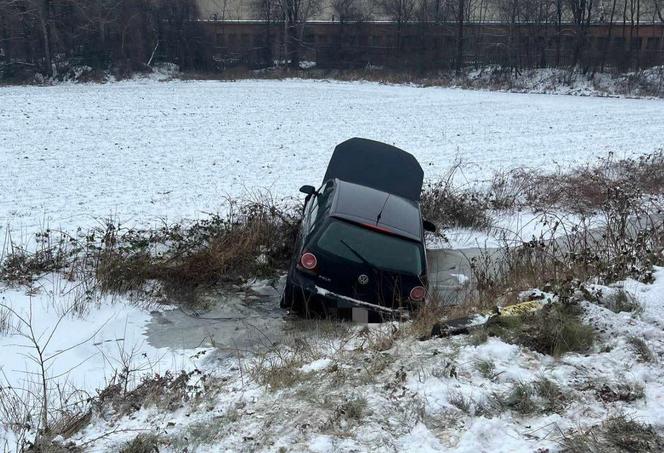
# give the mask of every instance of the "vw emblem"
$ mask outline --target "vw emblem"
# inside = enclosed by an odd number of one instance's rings
[[[358,282],[362,285],[364,285],[368,284],[369,280],[369,277],[365,274],[361,274],[358,278]]]

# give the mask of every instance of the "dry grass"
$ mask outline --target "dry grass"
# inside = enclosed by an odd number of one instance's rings
[[[645,397],[644,388],[641,384],[637,383],[622,382],[620,383],[603,384],[596,391],[597,398],[603,402],[612,403],[617,401],[630,402],[636,401]]]
[[[568,352],[586,352],[592,347],[596,335],[592,327],[583,323],[580,317],[582,312],[579,306],[572,304],[552,303],[538,311],[515,316],[497,316],[491,319],[485,327],[489,336],[497,336],[508,342],[522,345],[544,354],[548,354],[557,357]]]
[[[291,254],[299,219],[286,208],[278,207],[270,198],[235,206],[227,217],[213,216],[185,228],[179,225],[164,228],[157,232],[147,231],[141,232],[131,231],[121,235],[115,230],[109,230],[103,240],[105,246],[100,254],[96,274],[103,290],[118,292],[140,288],[147,280],[157,280],[169,287],[188,288],[215,284],[221,281],[236,281],[256,275],[269,275],[284,267]]]
[[[128,442],[120,449],[120,453],[158,453],[159,451],[160,440],[158,436],[154,434],[138,434],[132,441]]]
[[[296,384],[303,381],[305,377],[304,373],[299,369],[303,365],[298,359],[284,363],[276,364],[262,368],[260,371],[256,372],[257,379],[260,384],[266,386],[271,391],[275,391],[292,387]]]
[[[601,305],[607,308],[615,313],[626,312],[637,314],[641,313],[643,310],[643,306],[630,294],[623,289],[620,289],[605,297],[600,297],[599,301]]]
[[[187,404],[202,402],[217,394],[221,388],[211,376],[198,376],[198,371],[184,372],[175,375],[168,371],[164,375],[156,374],[145,378],[133,389],[128,388],[127,377],[122,377],[112,382],[100,392],[95,401],[97,409],[112,408],[114,413],[120,415],[131,414],[145,407],[152,407],[173,412]]]
[[[537,402],[533,399],[534,391],[532,387],[525,383],[517,383],[507,392],[500,394],[495,392],[492,396],[491,401],[496,410],[501,412],[506,410],[510,410],[523,415],[529,415],[537,412],[538,407]]]
[[[534,390],[540,399],[539,407],[542,412],[549,413],[558,412],[564,408],[567,398],[560,388],[555,382],[543,377],[541,377],[533,383]]]
[[[490,194],[458,186],[455,182],[456,175],[460,170],[461,164],[457,162],[441,179],[435,182],[427,183],[423,189],[421,200],[422,213],[424,218],[436,224],[439,228],[448,227],[459,227],[488,230],[493,222],[490,213],[492,206]]]
[[[427,70],[408,68],[366,67],[355,69],[300,69],[276,67],[254,70],[242,65],[218,72],[185,72],[176,77],[185,80],[215,80],[274,79],[295,78],[307,80],[311,79],[315,80],[322,79],[354,82],[359,81],[367,81],[385,84],[405,84],[426,87],[459,87],[469,89],[476,89],[524,92],[533,90],[527,74],[524,78],[521,72],[516,73],[512,68],[504,68],[497,66],[488,66],[482,69],[482,76],[478,77],[468,71],[459,74],[454,70]],[[616,93],[634,96],[651,96],[660,97],[664,95],[662,84],[664,74],[659,74],[657,78],[648,77],[646,72],[652,73],[653,69],[637,73],[613,74],[618,81],[615,85]],[[556,79],[550,81],[551,89],[571,85],[578,74],[575,68],[565,71],[561,71]],[[594,83],[595,79],[589,78],[588,82],[593,82],[594,89],[599,93],[608,92],[612,95],[617,94],[600,83]]]
[[[10,310],[4,307],[0,307],[0,335],[7,335],[12,329],[12,315]]]
[[[510,410],[522,415],[529,415],[537,413],[545,414],[559,412],[564,409],[566,399],[559,386],[552,381],[543,377],[531,383],[525,383],[521,382],[514,384],[512,388],[508,391],[503,393],[495,393],[491,396],[490,401],[492,407],[499,412]]]
[[[255,276],[271,276],[283,269],[290,258],[299,222],[298,207],[277,204],[268,194],[263,193],[246,202],[229,201],[230,209],[227,216],[214,215],[187,225],[171,224],[157,228],[141,230],[124,228],[109,221],[101,227],[73,236],[49,231],[38,234],[37,250],[30,252],[15,244],[8,238],[5,242],[9,244],[0,255],[0,280],[19,285],[29,285],[48,272],[58,272],[66,278],[89,282],[103,292],[122,293],[145,290],[149,283],[168,292],[175,301],[191,301],[200,289],[219,283],[240,281]]]
[[[499,199],[510,200],[509,204],[515,207],[545,210],[557,208],[570,212],[585,214],[600,210],[615,198],[613,192],[619,190],[627,193],[657,195],[664,194],[664,151],[660,150],[640,157],[617,160],[611,155],[596,162],[570,170],[560,170],[554,173],[544,173],[538,170],[527,168],[516,169],[506,174],[498,174],[494,176],[491,190]]]
[[[479,371],[482,376],[487,379],[492,380],[496,377],[495,370],[495,362],[488,360],[478,360],[475,364],[475,368]]]
[[[366,398],[362,397],[351,397],[345,401],[336,408],[336,414],[350,420],[361,421],[367,413],[367,408],[368,404]]]
[[[656,432],[652,426],[627,417],[623,414],[609,418],[600,425],[594,426],[588,429],[580,430],[564,436],[561,445],[563,452],[617,453],[622,452],[659,452],[664,450],[664,438]]]
[[[628,344],[632,347],[640,362],[655,362],[655,356],[644,340],[640,338],[632,336],[628,338]]]

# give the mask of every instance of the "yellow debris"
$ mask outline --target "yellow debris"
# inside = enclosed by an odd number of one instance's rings
[[[506,316],[516,316],[524,314],[524,313],[537,311],[541,309],[543,305],[542,301],[536,300],[534,301],[529,301],[516,304],[505,307],[500,307],[499,311],[501,315]]]

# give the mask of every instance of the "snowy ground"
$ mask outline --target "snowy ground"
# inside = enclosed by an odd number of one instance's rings
[[[134,81],[101,85],[60,85],[52,87],[0,88],[0,192],[0,235],[11,229],[13,241],[28,241],[33,233],[48,226],[71,231],[93,225],[109,215],[123,222],[145,224],[164,219],[178,221],[225,209],[224,196],[243,196],[263,187],[278,197],[295,196],[300,185],[320,181],[333,145],[349,137],[360,136],[391,142],[415,154],[424,166],[426,179],[437,179],[459,157],[466,163],[463,176],[473,183],[490,177],[492,171],[525,165],[546,168],[588,161],[613,151],[617,157],[651,152],[664,145],[664,101],[547,96],[313,81],[177,82]],[[69,386],[94,394],[133,354],[135,366],[146,373],[198,368],[225,379],[224,390],[210,403],[212,409],[191,414],[186,407],[174,414],[149,408],[128,419],[97,420],[75,440],[87,441],[113,429],[144,429],[148,425],[159,427],[158,433],[182,437],[198,422],[208,425],[225,422],[206,448],[212,450],[222,445],[231,450],[274,450],[293,443],[295,450],[330,451],[368,449],[384,444],[384,451],[449,448],[463,451],[555,448],[554,430],[595,422],[611,411],[623,409],[662,428],[664,378],[657,364],[637,364],[621,335],[644,336],[658,356],[664,353],[662,306],[664,271],[659,270],[656,286],[628,285],[647,307],[638,320],[588,305],[589,311],[603,325],[605,341],[615,347],[609,352],[567,356],[560,362],[493,339],[484,345],[472,346],[464,339],[428,341],[400,340],[379,356],[361,345],[366,343],[356,329],[347,345],[325,338],[310,363],[303,363],[304,386],[335,389],[338,368],[352,376],[358,363],[386,363],[367,381],[350,380],[333,392],[335,401],[302,401],[297,387],[273,393],[247,378],[245,364],[228,363],[228,355],[212,351],[199,360],[200,349],[159,348],[147,343],[145,329],[151,318],[148,307],[97,294],[85,313],[56,320],[84,294],[78,283],[51,275],[41,279],[37,290],[0,288],[0,301],[27,316],[32,305],[34,326],[42,342],[57,330],[46,351],[57,355],[49,374],[64,377]],[[450,395],[464,394],[472,403],[542,373],[583,397],[562,414],[521,418],[507,413],[496,418],[464,415],[450,405]],[[646,398],[625,407],[603,405],[573,386],[599,376],[615,382],[625,379],[644,383]],[[0,335],[0,369],[9,383],[21,386],[35,369],[22,355],[27,340],[16,335]],[[347,392],[366,397],[369,414],[363,423],[331,418]],[[495,382],[479,377],[474,365],[478,357],[494,360],[499,377]],[[494,244],[491,238],[462,231],[450,233],[455,244]],[[127,431],[102,439],[95,451],[113,450],[137,431]],[[499,220],[499,227],[529,232],[536,230],[526,217]],[[456,378],[445,371],[447,362],[456,364]],[[242,416],[234,422],[228,411]]]
[[[466,163],[463,175],[471,181],[490,177],[494,170],[526,165],[546,168],[586,161],[612,152],[619,156],[648,153],[664,145],[664,100],[637,100],[481,92],[463,90],[317,81],[159,82],[146,80],[96,85],[67,84],[50,87],[9,87],[0,89],[0,158],[3,168],[0,184],[0,228],[12,227],[16,241],[45,226],[69,229],[96,223],[97,219],[111,216],[123,222],[146,223],[162,217],[174,221],[224,209],[224,196],[240,196],[265,187],[278,197],[295,196],[300,185],[319,182],[334,145],[354,135],[391,142],[413,153],[422,162],[427,179],[438,179],[458,157]]]
[[[644,306],[642,314],[616,313],[585,301],[586,319],[602,333],[593,351],[588,354],[567,354],[558,360],[494,338],[480,344],[473,344],[467,335],[421,342],[409,336],[381,346],[380,338],[389,338],[391,326],[383,326],[381,334],[356,328],[330,336],[319,333],[308,337],[312,346],[299,352],[304,361],[292,366],[298,377],[291,385],[271,391],[247,378],[257,363],[251,360],[219,361],[213,356],[202,359],[197,366],[222,380],[224,390],[201,405],[183,403],[176,411],[165,413],[151,406],[127,416],[98,418],[74,440],[81,442],[97,438],[103,433],[119,431],[94,443],[98,451],[113,449],[136,436],[136,429],[162,436],[166,445],[163,451],[176,451],[186,445],[198,451],[307,451],[323,452],[380,451],[442,451],[471,452],[558,451],[566,434],[598,424],[610,416],[622,415],[653,426],[661,432],[664,427],[664,371],[659,363],[664,355],[664,298],[664,268],[658,268],[655,284],[647,285],[629,280],[620,284]],[[513,409],[497,409],[491,405],[496,396],[509,394],[517,385],[530,385],[543,379],[555,383],[560,389],[559,408],[546,411],[544,402],[534,395],[537,409],[525,414]],[[645,340],[655,357],[654,362],[643,362],[627,340],[631,335]],[[478,364],[491,362],[490,372],[483,372]],[[204,384],[192,378],[193,393]],[[614,398],[619,393],[640,395]]]

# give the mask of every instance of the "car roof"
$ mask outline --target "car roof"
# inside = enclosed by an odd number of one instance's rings
[[[323,182],[336,178],[349,182],[391,193],[410,200],[419,201],[421,193],[423,180],[423,170],[414,156],[394,146],[371,140],[360,138],[352,138],[336,146],[325,174]]]
[[[421,215],[418,203],[414,201],[392,194],[368,187],[340,180],[335,178],[334,183],[336,188],[330,211],[331,216],[378,228],[386,228],[392,233],[403,237],[421,242],[423,238],[423,233]]]

